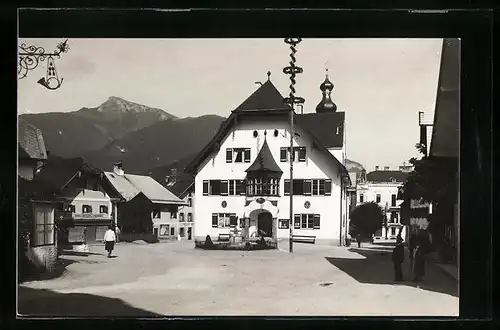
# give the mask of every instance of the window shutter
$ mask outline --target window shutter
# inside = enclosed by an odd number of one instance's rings
[[[204,180],[203,183],[203,194],[204,196],[208,196],[209,186],[209,182],[208,180]]]
[[[286,162],[287,160],[287,148],[283,147],[280,150],[280,161],[282,162]]]
[[[235,214],[231,214],[230,217],[230,227],[232,228],[236,227],[237,223],[237,216]]]
[[[320,216],[319,214],[315,214],[314,217],[314,229],[320,229]]]
[[[249,163],[250,161],[250,149],[248,148],[244,150],[244,161],[245,163]]]
[[[221,180],[221,182],[220,191],[221,195],[228,195],[228,180]]]
[[[244,180],[240,180],[238,181],[239,185],[238,185],[240,190],[239,191],[239,195],[245,195],[245,182]]]
[[[226,163],[232,163],[233,157],[233,153],[231,148],[227,148],[226,151]]]
[[[300,146],[298,154],[299,152],[298,159],[299,157],[299,162],[305,162],[306,158],[306,147],[301,147]]]
[[[295,216],[294,214],[294,228],[296,229],[300,229],[301,216],[300,214],[296,214]]]
[[[331,179],[327,179],[326,181],[325,179],[325,195],[329,196],[330,194],[331,196],[332,183]]]
[[[284,195],[290,195],[290,180],[285,179],[284,182]]]
[[[312,180],[304,180],[303,183],[304,195],[311,195],[312,187]]]
[[[218,226],[218,215],[217,213],[213,213],[212,216],[212,227],[217,228]]]

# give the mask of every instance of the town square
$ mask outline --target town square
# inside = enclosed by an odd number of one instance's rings
[[[18,316],[31,317],[291,316],[459,316],[460,209],[459,180],[459,116],[460,40],[456,38],[432,39],[330,39],[289,37],[269,39],[124,39],[73,38],[19,39],[18,172],[18,296]],[[158,50],[153,54],[146,51],[149,46]],[[102,50],[98,58],[91,49]],[[169,65],[159,66],[167,57]]]

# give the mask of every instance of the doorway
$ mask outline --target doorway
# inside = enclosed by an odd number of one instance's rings
[[[263,212],[258,215],[258,231],[260,236],[268,237],[272,237],[272,217],[271,213],[267,212]]]
[[[185,236],[185,229],[186,228],[182,227],[180,229],[180,237],[184,238]]]
[[[189,240],[193,239],[192,238],[192,227],[188,227],[187,231],[188,239]]]

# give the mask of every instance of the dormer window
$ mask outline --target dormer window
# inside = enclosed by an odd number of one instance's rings
[[[227,148],[226,151],[226,163],[244,163],[242,162],[249,163],[250,161],[250,148]]]

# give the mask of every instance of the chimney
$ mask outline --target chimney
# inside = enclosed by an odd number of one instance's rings
[[[378,171],[379,170],[379,166],[375,166],[375,171]]]
[[[384,171],[388,171],[389,170],[389,166],[384,166]]]
[[[119,162],[114,164],[113,172],[118,175],[122,176],[124,175],[123,166],[122,162],[121,161]]]

